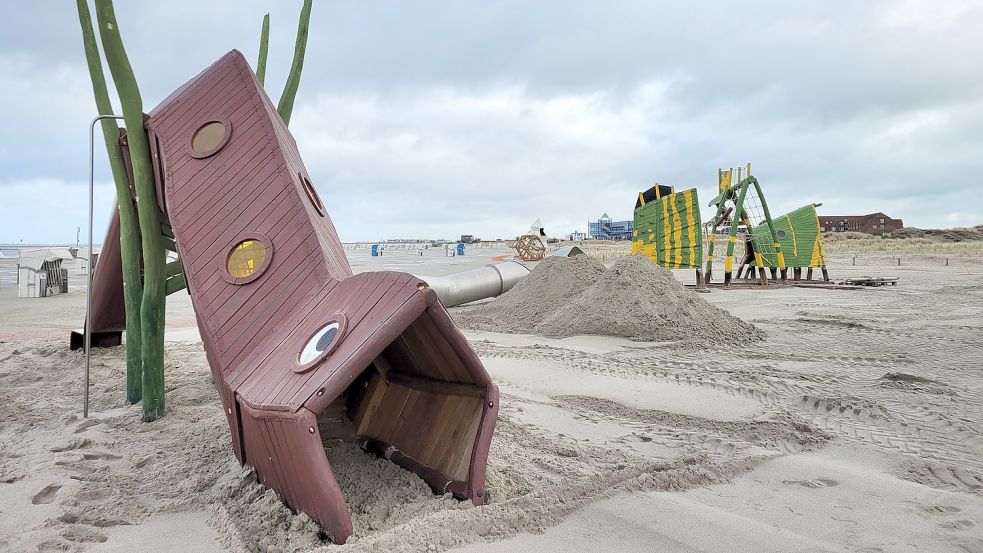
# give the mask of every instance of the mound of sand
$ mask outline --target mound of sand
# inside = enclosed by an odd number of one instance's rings
[[[490,331],[538,334],[551,337],[566,337],[578,335],[599,335],[624,337],[639,341],[682,342],[701,345],[715,343],[745,344],[762,339],[764,335],[761,330],[710,304],[694,293],[687,290],[665,269],[640,256],[622,258],[606,271],[596,259],[579,256],[571,258],[547,258],[520,284],[493,302],[460,312],[454,316],[461,326]]]
[[[493,301],[474,308],[462,310],[454,314],[454,319],[463,327],[498,332],[521,333],[535,333],[538,326],[560,306],[579,296],[604,273],[605,267],[599,260],[585,255],[570,257],[550,256],[541,261],[530,274],[509,291]]]

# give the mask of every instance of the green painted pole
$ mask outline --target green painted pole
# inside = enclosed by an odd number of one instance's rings
[[[725,211],[725,202],[721,202],[718,206],[717,212],[712,220],[713,224],[708,235],[708,251],[706,259],[706,268],[704,276],[706,284],[712,281],[712,269],[714,257],[715,239],[719,223],[723,220],[723,215]]]
[[[301,12],[296,39],[294,55],[290,71],[278,104],[278,111],[285,124],[289,124],[302,71],[306,50],[310,16],[312,5],[312,0],[305,0]]]
[[[167,263],[165,266],[165,275],[169,278],[176,275],[183,273],[183,266],[179,260],[175,260],[175,261]]]
[[[166,282],[166,295],[170,295],[186,288],[186,281],[185,277],[182,272],[178,274],[168,278]]]
[[[144,284],[141,307],[142,354],[143,358],[142,383],[143,420],[149,422],[157,419],[164,414],[164,376],[163,372],[164,326],[164,309],[166,293],[166,280],[165,269],[166,253],[162,243],[161,228],[150,152],[144,124],[142,98],[125,50],[111,0],[95,0],[96,11],[103,48],[121,102],[128,139],[136,193],[144,263]]]
[[[162,235],[161,240],[163,247],[168,250],[177,253],[176,244],[172,237],[169,237],[165,235]]]
[[[263,19],[260,44],[259,49],[259,54],[256,71],[256,76],[261,86],[262,84],[264,86],[268,54],[269,31],[270,17],[268,12]]]
[[[126,379],[127,402],[133,405],[142,399],[142,364],[140,308],[142,299],[141,262],[141,246],[136,209],[131,200],[130,189],[119,143],[119,128],[114,121],[104,119],[101,124],[115,186],[120,224],[120,240],[125,313],[127,374]],[[99,115],[112,115],[113,110],[107,87],[89,10],[87,0],[77,0],[77,7],[82,33],[84,49],[97,109]]]
[[[781,280],[786,281],[786,269],[783,251],[775,229],[773,223],[767,203],[757,179],[753,177],[749,177],[754,185],[761,203],[767,225],[769,229],[770,235],[775,247],[777,264],[781,272]]]
[[[743,205],[749,184],[747,180],[743,180],[737,186],[740,190],[737,201],[736,200],[731,226],[728,235],[728,241],[725,258],[724,279],[724,287],[729,286],[733,265],[733,254],[735,246],[738,226],[743,216]]]

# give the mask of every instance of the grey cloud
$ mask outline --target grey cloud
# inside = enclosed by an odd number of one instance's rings
[[[628,218],[634,193],[657,180],[712,193],[716,168],[751,160],[776,211],[820,200],[831,211],[891,211],[911,224],[932,226],[983,222],[983,212],[968,202],[983,166],[979,156],[983,133],[983,79],[973,65],[983,52],[983,8],[975,2],[808,2],[778,3],[558,2],[403,3],[380,1],[339,3],[320,1],[314,6],[311,39],[292,130],[345,239],[470,232],[503,237],[518,232],[538,215],[556,232],[566,232],[603,212]],[[18,3],[0,24],[0,64],[10,84],[0,91],[0,103],[18,108],[6,120],[0,140],[1,189],[40,178],[78,183],[84,174],[87,123],[94,110],[72,3]],[[148,109],[231,47],[254,59],[262,13],[272,12],[269,88],[275,100],[289,64],[299,2],[117,2],[117,13]]]

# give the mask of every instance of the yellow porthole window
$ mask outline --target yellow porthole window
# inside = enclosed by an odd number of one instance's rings
[[[261,241],[254,239],[249,239],[240,242],[234,246],[228,256],[226,266],[230,276],[237,279],[242,279],[250,277],[257,273],[263,265],[267,256],[267,250],[265,245]]]
[[[210,120],[200,125],[195,131],[191,138],[189,152],[193,157],[200,158],[208,157],[216,153],[223,148],[228,141],[231,130],[231,125],[228,121],[224,120]]]

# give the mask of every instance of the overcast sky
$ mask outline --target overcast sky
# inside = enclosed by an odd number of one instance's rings
[[[630,219],[637,193],[655,182],[698,188],[703,205],[714,196],[716,169],[750,161],[774,213],[821,201],[820,214],[861,214],[881,210],[910,226],[945,227],[983,224],[983,69],[983,1],[785,2],[526,1],[424,2],[315,0],[305,67],[290,128],[343,241],[404,237],[453,237],[463,233],[489,238],[516,236],[538,216],[553,236],[581,229],[605,212],[617,219]],[[0,20],[0,106],[5,107],[0,138],[0,242],[72,242],[86,223],[87,126],[95,111],[74,1],[10,2]],[[116,1],[120,28],[142,91],[146,111],[231,48],[255,61],[262,15],[270,11],[272,21],[267,89],[276,102],[291,59],[300,1]],[[96,235],[101,240],[114,200],[105,150],[97,150]]]

